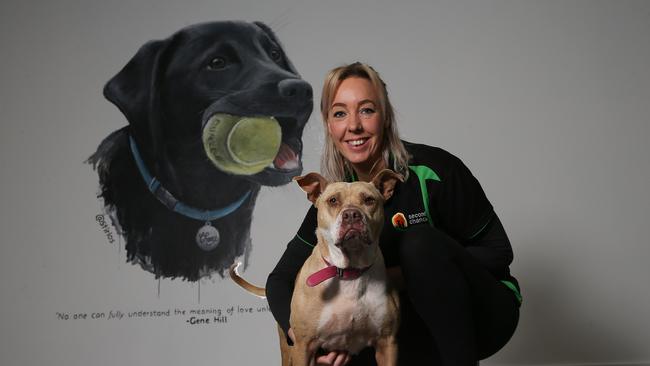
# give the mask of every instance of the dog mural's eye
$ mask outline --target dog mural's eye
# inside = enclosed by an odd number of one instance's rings
[[[364,204],[369,205],[374,205],[376,201],[376,199],[374,197],[368,196],[363,199]]]
[[[226,65],[226,61],[224,58],[220,57],[215,57],[208,63],[207,68],[211,70],[219,70],[223,69]]]
[[[277,62],[281,61],[282,57],[282,55],[280,51],[278,49],[274,48],[275,49],[271,49],[270,54],[271,59]]]

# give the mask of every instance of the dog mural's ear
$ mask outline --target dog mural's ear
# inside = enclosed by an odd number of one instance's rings
[[[275,34],[269,26],[264,23],[259,21],[252,22],[256,25],[266,33],[269,37],[274,42],[281,48],[284,54],[284,48]],[[288,58],[285,53],[284,60],[291,72],[295,74],[300,77],[300,75],[297,71],[295,67]]]
[[[130,131],[138,144],[143,158],[149,165],[153,173],[158,175],[167,170],[160,161],[166,161],[163,143],[162,118],[162,112],[160,106],[160,77],[165,71],[165,55],[173,42],[174,36],[165,39],[150,41],[144,44],[124,67],[112,78],[106,84],[103,91],[105,97],[119,108],[128,120],[130,127]]]
[[[385,169],[381,171],[373,178],[371,183],[376,187],[383,196],[386,201],[393,195],[395,187],[398,181],[403,182],[405,178],[401,175],[389,169]]]
[[[296,181],[302,190],[307,193],[308,200],[315,203],[318,198],[328,185],[328,181],[324,177],[317,173],[313,172],[307,174],[303,176],[294,177],[293,180]]]
[[[151,97],[152,88],[155,80],[156,65],[160,55],[160,51],[164,48],[165,41],[150,41],[142,46],[129,62],[112,78],[106,84],[103,91],[105,97],[111,102],[117,106],[131,124],[137,124],[144,120],[148,120],[148,110]]]
[[[170,43],[170,39],[147,42],[142,46],[129,62],[112,78],[108,81],[103,90],[104,96],[111,102],[117,106],[127,119],[138,137],[142,139],[151,140],[144,143],[152,143],[155,155],[156,143],[160,139],[161,132],[156,121],[160,118],[159,113],[158,77],[162,72],[161,61],[164,51]]]

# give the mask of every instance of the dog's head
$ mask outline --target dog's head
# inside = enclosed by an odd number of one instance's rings
[[[319,243],[326,243],[324,255],[328,256],[333,264],[340,268],[355,267],[366,267],[373,263],[377,254],[379,239],[384,220],[383,207],[384,202],[392,196],[397,181],[403,181],[402,176],[390,170],[384,170],[377,174],[371,183],[363,182],[346,183],[342,182],[330,183],[317,173],[310,173],[302,177],[295,178],[300,187],[306,192],[309,200],[314,203],[318,211],[318,223],[317,234]]]
[[[152,41],[144,45],[120,72],[107,83],[103,94],[122,111],[130,123],[130,133],[137,143],[144,160],[155,175],[171,190],[177,185],[176,194],[189,184],[194,191],[211,188],[215,181],[227,181],[229,176],[243,178],[256,184],[279,185],[287,183],[301,171],[302,133],[312,109],[312,87],[301,78],[289,60],[274,33],[264,23],[228,22],[214,22],[194,25],[181,30],[164,40]],[[247,117],[274,121],[273,130],[278,138],[268,164],[254,172],[239,173],[217,165],[209,159],[204,140],[206,126],[216,115],[239,119]],[[241,149],[250,149],[250,141],[260,141],[264,137],[255,136],[258,125],[249,123],[247,128],[240,129],[240,154],[246,155]],[[232,183],[231,187],[221,185],[213,188],[239,190],[242,183]]]

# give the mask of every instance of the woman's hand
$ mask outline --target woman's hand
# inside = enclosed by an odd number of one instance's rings
[[[318,366],[342,366],[347,364],[350,360],[350,356],[347,352],[343,351],[332,351],[325,355],[317,357],[316,360]]]
[[[347,364],[350,360],[350,356],[347,352],[341,351],[332,351],[325,355],[319,356],[316,358],[317,366],[343,366]],[[295,335],[292,328],[289,328],[288,335],[295,345]]]

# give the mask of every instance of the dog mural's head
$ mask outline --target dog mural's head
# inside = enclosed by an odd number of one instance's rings
[[[223,177],[237,175],[247,181],[264,185],[283,185],[301,172],[302,133],[312,109],[312,87],[302,79],[286,56],[275,34],[264,23],[226,22],[214,22],[194,25],[183,29],[166,39],[145,44],[122,70],[105,85],[104,95],[122,111],[129,121],[133,137],[139,146],[144,159],[167,185],[168,189],[176,189],[179,195],[189,188],[194,191],[208,191],[215,188],[216,180],[224,181]],[[203,130],[210,118],[219,114],[241,117],[274,117],[281,130],[281,143],[270,165],[253,174],[239,174],[221,169],[206,157],[206,148],[202,140]],[[230,186],[235,192],[243,190],[240,182]],[[196,176],[197,170],[209,176]],[[184,183],[191,180],[191,187]]]
[[[403,181],[402,176],[390,170],[386,169],[376,175],[371,182],[337,182],[331,183],[317,173],[311,173],[294,179],[307,194],[308,199],[314,204],[318,212],[317,216],[318,224],[317,235],[319,243],[327,243],[323,255],[329,258],[332,264],[340,268],[354,267],[359,268],[367,267],[373,263],[379,249],[378,243],[384,220],[383,203],[392,196],[397,181]]]
[[[108,136],[89,160],[98,171],[105,205],[115,218],[114,222],[125,239],[128,258],[159,276],[196,280],[215,271],[223,275],[236,256],[245,255],[250,244],[249,232],[255,200],[261,185],[276,186],[285,184],[301,172],[302,133],[313,107],[312,88],[296,71],[273,32],[261,22],[224,21],[198,24],[181,29],[168,38],[145,43],[126,65],[105,85],[104,94],[127,118],[128,126]],[[218,230],[221,240],[218,246],[196,247],[204,225],[210,225]],[[217,219],[203,219],[203,213],[229,212]],[[199,218],[185,214],[188,206]]]

